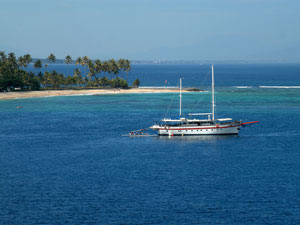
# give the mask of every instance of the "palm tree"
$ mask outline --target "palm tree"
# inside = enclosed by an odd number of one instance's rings
[[[112,58],[109,62],[109,71],[112,72],[117,78],[117,76],[119,72],[119,68],[117,62],[113,59]]]
[[[138,88],[140,84],[140,83],[139,79],[137,79],[133,82],[133,86]]]
[[[85,76],[86,72],[85,69],[87,65],[88,67],[88,63],[89,59],[88,56],[83,56],[85,57],[82,57],[81,65],[83,66],[84,74]]]
[[[25,68],[28,64],[30,64],[32,60],[32,59],[30,54],[27,54],[23,56],[24,60],[26,64]]]
[[[73,76],[76,77],[80,75],[81,75],[81,73],[79,69],[77,67],[74,71]]]
[[[96,80],[98,84],[99,87],[100,85],[100,84],[99,80],[97,76],[97,74],[100,74],[103,70],[103,65],[101,61],[102,60],[97,59],[96,61],[95,59],[95,63],[94,65],[95,69],[95,73],[94,75]]]
[[[123,72],[125,71],[126,67],[125,59],[119,59],[117,63],[118,65],[119,70],[122,72],[121,77],[123,76]]]
[[[38,69],[42,68],[42,62],[39,58],[34,64],[34,68]]]
[[[89,60],[88,56],[84,56],[82,59],[82,61],[83,65],[87,65],[87,64]]]
[[[48,57],[49,62],[50,62],[54,63],[56,60],[56,58],[54,54],[52,52]]]
[[[124,63],[125,63],[126,78],[127,84],[128,82],[128,73],[131,69],[131,67],[130,62],[127,58]]]
[[[48,87],[50,85],[51,81],[51,74],[50,73],[46,71],[44,74],[44,75],[42,83],[44,86],[44,87]]]
[[[82,65],[82,57],[77,57],[76,61],[75,62],[76,65]],[[79,69],[78,68],[74,69],[79,71]]]
[[[80,66],[82,62],[82,58],[80,57],[78,57],[75,62],[76,65],[80,64]]]
[[[0,51],[0,55],[1,61],[5,61],[6,59],[6,55],[4,51]]]
[[[18,57],[18,65],[21,67],[26,67],[27,66],[25,60],[23,56],[19,56],[21,57]]]
[[[104,61],[102,65],[102,71],[105,73],[109,73],[109,65],[108,61]],[[105,77],[105,74],[104,75]]]
[[[88,60],[86,64],[88,68],[89,71],[88,76],[89,80],[92,81],[92,77],[95,77],[95,65],[92,60]]]
[[[31,56],[29,54],[25,54],[27,55],[21,56],[18,58],[18,63],[20,67],[27,67],[28,65],[32,60]]]
[[[72,59],[70,55],[67,55],[65,58],[65,63],[68,64],[72,63]]]
[[[73,73],[73,76],[75,80],[77,85],[80,84],[81,80],[81,73],[79,69],[77,68],[76,68]]]
[[[9,62],[14,64],[17,63],[16,57],[14,53],[12,52],[8,54],[8,60]]]

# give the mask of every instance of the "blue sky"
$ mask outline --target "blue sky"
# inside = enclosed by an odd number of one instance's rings
[[[64,58],[68,53],[74,58],[78,56],[88,55],[92,58],[106,59],[111,58],[127,58],[136,60],[275,60],[300,61],[300,0],[0,0],[0,31],[0,50],[13,51],[19,55],[29,53],[34,57],[46,57],[52,52],[59,58]]]

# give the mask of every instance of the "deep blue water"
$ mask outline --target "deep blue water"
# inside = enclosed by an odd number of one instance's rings
[[[148,127],[163,116],[169,106],[170,100],[175,97],[170,109],[169,115],[176,115],[178,111],[178,97],[173,94],[135,94],[61,97],[10,100],[0,101],[0,224],[300,224],[299,172],[300,166],[300,89],[271,89],[257,88],[261,85],[300,85],[300,67],[296,65],[269,65],[262,73],[263,65],[235,65],[228,66],[216,65],[217,99],[217,115],[248,121],[259,120],[260,123],[242,129],[239,136],[165,137],[148,137],[132,138],[120,136],[131,130]],[[175,81],[178,77],[176,71],[183,71],[186,84],[192,86],[193,82],[198,79],[198,70],[201,66],[186,66],[136,66],[132,74],[141,74],[141,81],[149,86],[161,84],[157,79]],[[210,105],[210,92],[183,94],[183,102],[184,112],[203,112],[208,110]],[[243,90],[234,86],[257,86]],[[208,73],[208,66],[204,66],[203,73]],[[228,79],[220,79],[227,74]],[[234,82],[236,78],[236,83],[230,84],[227,80]]]
[[[230,64],[215,64],[215,74],[216,86],[252,86],[256,87],[263,86],[274,86],[278,85],[285,86],[300,86],[300,64],[239,64],[232,65]],[[129,84],[132,84],[133,81],[138,78],[141,82],[141,86],[166,86],[165,82],[167,79],[167,86],[176,86],[180,77],[184,78],[183,83],[185,87],[204,87],[210,85],[211,79],[210,65],[132,65],[132,69],[129,73]],[[72,75],[75,68],[79,68],[84,76],[87,74],[88,70],[76,65],[54,64],[49,64],[47,71],[55,70],[66,75]],[[31,64],[28,69],[36,72],[41,71],[34,69]],[[120,76],[126,79],[126,74],[121,72]],[[111,77],[111,75],[106,74],[107,77]],[[100,77],[104,75],[100,73]]]

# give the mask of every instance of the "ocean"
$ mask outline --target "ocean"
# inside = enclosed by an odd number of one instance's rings
[[[133,94],[55,97],[7,100],[0,100],[0,200],[0,224],[263,224],[300,224],[299,170],[300,164],[300,64],[259,64],[221,65],[215,64],[216,93],[216,112],[218,117],[229,117],[246,121],[260,121],[260,123],[241,129],[239,136],[138,137],[134,138],[122,136],[130,131],[148,127],[165,116],[178,116],[178,94]],[[210,108],[210,74],[209,65],[133,65],[129,77],[129,83],[139,77],[142,86],[177,86],[179,77],[183,77],[183,87],[198,87],[206,92],[183,93],[183,113],[194,112],[207,112]],[[47,70],[55,69],[66,74],[72,74],[73,65],[49,65]]]

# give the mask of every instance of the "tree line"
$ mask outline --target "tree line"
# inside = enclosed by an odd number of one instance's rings
[[[79,69],[75,68],[72,75],[65,76],[55,70],[47,71],[48,63],[44,63],[39,59],[33,62],[33,68],[40,69],[44,68],[44,72],[39,71],[36,74],[31,71],[27,73],[26,69],[30,63],[32,63],[32,57],[28,54],[21,56],[17,59],[14,53],[9,53],[7,56],[3,50],[0,54],[0,90],[11,90],[18,89],[27,90],[52,89],[84,88],[101,87],[111,87],[115,88],[119,87],[124,88],[128,87],[128,73],[131,69],[130,61],[126,59],[120,59],[117,61],[113,59],[105,61],[102,61],[98,59],[94,60],[89,59],[87,56],[79,57],[74,61],[70,55],[66,55],[64,62],[67,64],[75,63],[77,65],[81,65],[83,69],[88,75],[84,77]],[[52,52],[47,58],[49,63],[56,63],[56,57]],[[137,78],[133,83],[133,86],[139,86],[140,82]],[[126,73],[126,80],[123,78]]]

